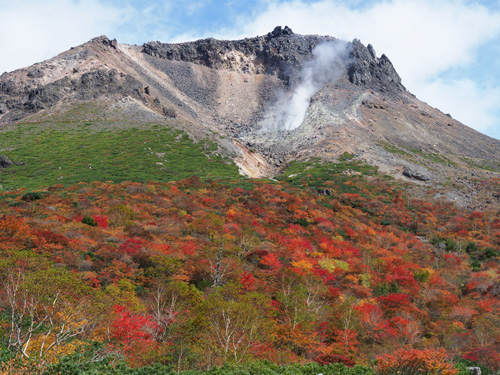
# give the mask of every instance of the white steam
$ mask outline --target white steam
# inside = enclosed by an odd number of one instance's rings
[[[267,114],[262,127],[264,131],[281,130],[292,130],[298,128],[303,122],[310,103],[311,97],[326,84],[337,80],[345,71],[349,58],[350,43],[342,41],[337,41],[333,42],[325,42],[315,47],[312,52],[313,58],[302,67],[299,76],[299,84],[295,89],[291,97],[282,97],[276,104],[274,110]]]

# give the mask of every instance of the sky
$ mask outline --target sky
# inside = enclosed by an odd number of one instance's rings
[[[189,0],[0,0],[0,73],[17,69],[49,58],[100,35],[116,38],[119,43],[138,44],[156,40],[169,43],[195,40],[201,38],[237,39],[265,34],[278,25],[290,27],[295,33],[329,35],[349,41],[356,38],[365,44],[372,44],[378,56],[387,55],[401,77],[406,88],[420,99],[477,130],[500,140],[500,0],[299,0]]]

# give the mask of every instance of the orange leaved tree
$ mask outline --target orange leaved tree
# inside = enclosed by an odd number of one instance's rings
[[[432,349],[419,350],[415,349],[401,349],[390,355],[387,354],[377,357],[378,365],[377,373],[380,375],[390,375],[394,374],[403,375],[453,375],[457,374],[458,370],[454,369],[452,365],[446,361],[446,354],[444,349],[440,350]]]

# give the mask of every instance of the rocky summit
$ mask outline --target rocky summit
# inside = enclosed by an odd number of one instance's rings
[[[420,184],[438,184],[460,182],[464,188],[459,192],[460,200],[465,206],[472,191],[463,182],[471,176],[495,176],[499,170],[500,142],[474,130],[418,99],[404,88],[401,79],[387,56],[378,57],[373,47],[356,40],[345,42],[330,36],[297,35],[288,27],[277,27],[266,35],[235,41],[208,39],[176,44],[149,42],[141,46],[122,44],[103,35],[41,63],[0,75],[0,123],[4,132],[22,123],[41,123],[45,121],[63,121],[70,112],[72,121],[89,122],[102,126],[114,122],[134,120],[135,124],[150,123],[169,124],[188,132],[194,140],[211,139],[217,143],[220,153],[231,158],[239,167],[240,173],[253,177],[273,177],[292,161],[314,159],[332,162],[347,153],[362,162],[377,166],[382,172]],[[74,107],[93,102],[100,109],[92,112],[74,111]]]

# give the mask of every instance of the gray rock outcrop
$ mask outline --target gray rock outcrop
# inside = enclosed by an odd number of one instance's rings
[[[417,167],[406,167],[403,172],[403,176],[420,181],[428,181],[431,179],[430,178],[427,174],[427,173],[426,169]]]
[[[0,156],[0,168],[7,168],[13,165],[15,164],[6,156],[2,155],[0,155]]]
[[[15,162],[11,161],[8,157],[4,155],[0,155],[0,169],[7,168],[13,166],[22,166],[26,164],[23,162]]]
[[[352,43],[353,47],[352,49],[353,61],[348,70],[349,80],[354,84],[360,86],[367,86],[374,88],[381,92],[393,92],[407,91],[401,83],[401,79],[390,61],[384,54],[378,59],[373,48],[370,44],[366,47],[356,38]]]

